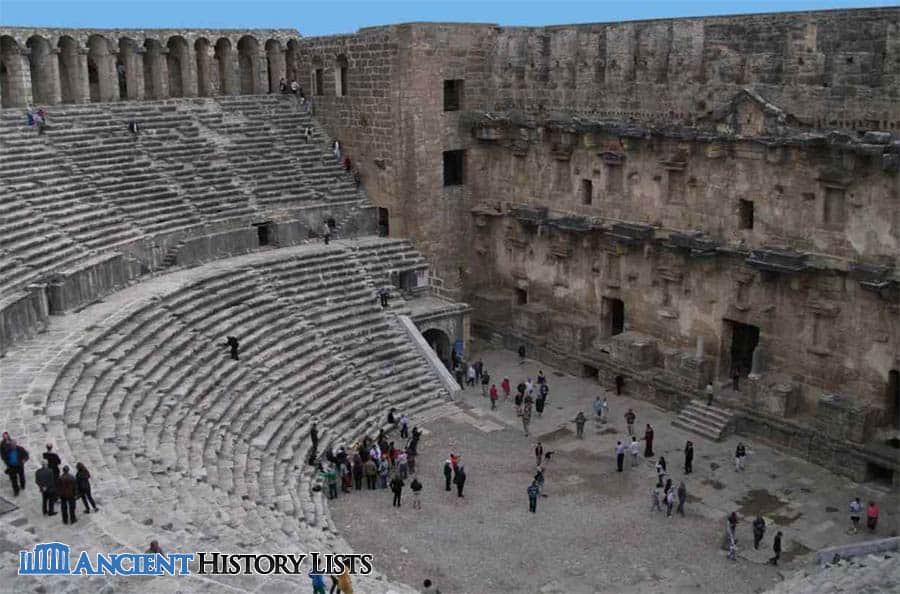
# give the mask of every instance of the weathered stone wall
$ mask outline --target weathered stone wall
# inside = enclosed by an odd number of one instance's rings
[[[750,86],[804,121],[818,127],[899,129],[900,121],[900,11],[895,8],[672,19],[538,28],[502,28],[497,33],[492,73],[496,107],[536,113],[558,110],[576,113],[598,113],[617,118],[693,120],[725,102],[741,89]]]
[[[49,312],[48,303],[45,293],[45,284],[34,284],[25,291],[10,295],[0,300],[0,356],[3,356],[14,343],[32,336],[45,330],[49,321]]]

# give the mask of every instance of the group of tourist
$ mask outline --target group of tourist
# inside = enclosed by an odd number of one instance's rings
[[[307,97],[299,83],[296,79],[292,79],[289,84],[286,79],[282,77],[279,82],[279,92],[284,95],[293,95],[299,105],[304,107],[306,113],[312,113],[313,101],[312,97]]]
[[[35,472],[35,482],[41,494],[43,515],[48,516],[58,515],[54,507],[59,500],[63,523],[68,524],[77,522],[76,509],[76,500],[80,497],[85,505],[85,513],[99,510],[91,494],[91,474],[81,462],[76,462],[74,475],[68,465],[63,465],[60,456],[53,450],[53,444],[47,444],[42,457],[41,467]],[[25,466],[30,458],[29,452],[21,445],[11,438],[8,432],[4,432],[0,441],[0,456],[6,467],[6,472],[11,482],[14,496],[18,496],[21,491],[25,489]]]
[[[35,112],[29,107],[26,111],[26,123],[28,127],[36,128],[38,135],[42,135],[45,131],[47,126],[47,115],[44,109],[40,108]]]

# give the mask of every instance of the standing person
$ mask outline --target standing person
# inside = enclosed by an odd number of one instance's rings
[[[304,132],[304,137],[305,141],[307,144],[310,142],[312,134],[311,128],[310,126],[306,126]]]
[[[78,492],[85,506],[85,513],[89,514],[92,508],[95,513],[99,510],[92,496],[90,480],[91,475],[83,463],[79,462],[76,465],[76,470],[75,479]]]
[[[524,345],[520,345],[518,349],[518,353],[520,360],[520,364],[524,364],[526,359],[526,350]]]
[[[880,513],[879,507],[874,501],[870,501],[867,508],[866,512],[867,518],[867,526],[870,532],[873,533],[875,532]]]
[[[364,467],[361,456],[358,453],[354,455],[352,462],[352,473],[354,486],[356,490],[362,490],[362,479],[364,475]]]
[[[639,443],[636,438],[637,437],[632,436],[632,440],[629,447],[629,451],[631,455],[631,468],[638,466],[639,461],[638,457],[640,448]]]
[[[464,497],[463,492],[464,487],[467,477],[464,467],[460,462],[455,468],[455,474],[453,480],[454,484],[456,484],[458,497]]]
[[[777,566],[782,550],[782,532],[778,531],[774,538],[773,544],[773,548],[774,556],[768,560],[773,565]]]
[[[744,470],[744,459],[746,455],[745,447],[741,441],[736,447],[735,458],[735,471],[740,472]]]
[[[337,582],[338,588],[341,594],[353,594],[353,588],[349,572],[349,569],[345,566],[343,573],[339,576]]]
[[[617,468],[617,472],[621,472],[623,471],[625,452],[626,446],[620,441],[618,441],[615,450],[616,454]]]
[[[345,460],[344,462],[340,464],[341,484],[341,490],[346,494],[350,493],[353,483],[352,471],[349,462]]]
[[[503,392],[504,401],[508,400],[511,388],[509,379],[508,377],[504,377],[501,383],[501,388]]]
[[[49,442],[46,446],[46,451],[42,456],[53,473],[55,478],[59,479],[60,473],[61,460],[57,453],[52,451],[53,447]]]
[[[498,399],[498,392],[496,386],[492,384],[489,391],[489,396],[491,404],[491,410],[496,410],[496,403]]]
[[[726,535],[728,551],[728,559],[736,562],[736,528],[738,521],[736,512],[732,512],[727,519],[726,531]]]
[[[522,410],[522,422],[525,435],[528,436],[529,432],[528,428],[530,423],[531,418],[532,404],[533,400],[530,395],[526,395],[524,399]]]
[[[531,484],[527,489],[527,493],[529,502],[529,511],[532,513],[536,513],[536,508],[537,500],[539,492],[539,488],[536,481],[534,479]]]
[[[282,94],[286,94],[288,91],[288,86],[286,80],[282,77],[279,82],[279,92]]]
[[[6,446],[6,452],[4,457],[4,461],[7,466],[6,472],[10,479],[13,488],[14,496],[18,495],[20,490],[24,490],[25,486],[25,464],[29,458],[29,454],[25,448],[17,444],[16,440],[8,439]]]
[[[603,414],[603,404],[600,396],[597,396],[592,406],[594,411],[597,416],[597,420],[602,422]]]
[[[35,481],[42,495],[42,513],[46,516],[51,516],[57,514],[54,510],[57,478],[45,460],[35,474]]]
[[[379,462],[379,468],[380,488],[385,490],[388,486],[388,482],[390,467],[388,462],[386,458],[382,458]]]
[[[684,451],[684,470],[685,474],[690,474],[692,471],[692,463],[694,455],[694,450],[693,446],[692,441],[688,440],[686,443]]]
[[[328,488],[328,499],[335,499],[338,497],[337,474],[335,467],[329,463],[322,471],[322,477]]]
[[[584,426],[586,421],[586,417],[582,411],[579,411],[574,420],[576,427],[576,437],[582,440],[584,431]]]
[[[537,442],[534,450],[534,454],[536,458],[536,466],[540,466],[543,458],[543,453],[544,451],[541,442]]]
[[[408,418],[406,414],[402,414],[400,420],[400,437],[403,439],[408,439],[409,435],[408,430]]]
[[[412,481],[410,486],[412,490],[413,494],[413,509],[421,509],[421,495],[422,485],[418,478],[414,477]]]
[[[546,383],[541,383],[538,391],[539,393],[535,403],[535,409],[539,417],[541,416],[544,409],[549,391],[549,389]]]
[[[481,380],[484,370],[483,360],[479,359],[474,362],[474,366],[476,374],[476,380],[479,381]]]
[[[649,458],[654,456],[653,447],[654,432],[649,422],[646,426],[644,439],[645,443],[645,447],[644,456]]]
[[[604,424],[608,422],[609,412],[608,398],[604,397],[601,403],[601,422]]]
[[[402,479],[406,480],[408,476],[409,469],[408,468],[408,455],[404,449],[397,454],[396,459],[397,468],[400,475]]]
[[[70,474],[68,466],[64,466],[58,484],[59,495],[61,500],[62,519],[64,524],[74,523],[77,522],[76,513],[76,500],[78,491],[76,479]]]
[[[853,534],[857,533],[859,529],[859,525],[862,509],[860,498],[856,497],[849,505],[849,512],[852,525],[852,532]]]
[[[538,385],[542,385],[546,384],[546,378],[542,369],[539,369],[539,371],[537,377],[537,381]]]
[[[617,395],[621,395],[624,384],[624,376],[620,375],[615,375],[615,386]]]
[[[325,594],[326,590],[326,587],[323,575],[311,572],[309,574],[313,589],[313,594]]]
[[[451,487],[452,467],[451,460],[447,459],[444,463],[443,468],[443,472],[445,479],[445,491],[450,491]]]
[[[467,367],[466,386],[475,386],[476,376],[475,368],[471,363]]]
[[[229,347],[230,351],[230,356],[232,360],[239,360],[239,342],[236,337],[232,336],[227,336],[225,346]]]
[[[658,511],[662,511],[660,503],[660,486],[658,485],[651,488],[651,512],[655,510]]]
[[[483,369],[481,375],[481,380],[482,392],[483,396],[487,396],[488,388],[490,384],[490,376],[487,370]]]
[[[714,395],[714,389],[713,385],[710,381],[706,386],[705,390],[707,398],[707,403],[706,401],[707,406],[711,406],[713,401]]]
[[[675,489],[670,487],[665,496],[666,498],[666,516],[671,517],[675,501]]]
[[[636,419],[636,415],[630,407],[624,416],[627,426],[628,435],[633,436],[635,435],[634,430],[634,424]]]
[[[318,444],[319,438],[318,434],[317,423],[313,422],[310,429],[310,437],[312,444],[313,451],[318,449]]]
[[[327,221],[323,225],[323,234],[324,244],[327,245],[329,244],[331,237],[332,230]]]
[[[401,507],[401,498],[404,482],[398,474],[394,474],[393,478],[390,484],[391,490],[393,494],[393,501],[392,505],[395,507]]]
[[[686,502],[687,495],[685,483],[682,481],[679,485],[677,492],[678,500],[677,513],[685,517],[684,506]]]
[[[658,461],[655,468],[658,476],[658,486],[662,487],[663,485],[666,474],[666,463],[664,457],[661,456]]]
[[[292,92],[295,96],[298,95],[299,88],[299,84],[296,80],[292,80],[290,84],[290,87]]]
[[[341,145],[339,140],[335,139],[333,145],[333,155],[336,161],[339,163],[341,162]]]
[[[762,516],[758,513],[752,524],[752,528],[754,540],[754,549],[759,550],[759,545],[764,536],[766,528],[766,523]]]
[[[377,475],[377,469],[376,462],[370,457],[364,464],[364,473],[366,481],[367,489],[372,490],[376,489]]]

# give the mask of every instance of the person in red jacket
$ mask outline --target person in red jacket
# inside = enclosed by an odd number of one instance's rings
[[[491,403],[491,408],[492,410],[496,409],[496,403],[498,399],[498,392],[496,386],[492,384],[489,391],[489,396]]]
[[[880,512],[878,505],[874,501],[870,501],[867,510],[867,527],[869,528],[870,532],[874,532],[876,528]]]
[[[501,383],[501,388],[504,394],[504,401],[508,400],[511,388],[509,378],[505,377],[504,378]]]

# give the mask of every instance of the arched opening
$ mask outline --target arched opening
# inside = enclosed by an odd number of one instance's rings
[[[60,85],[61,103],[77,103],[82,100],[80,79],[80,62],[77,42],[70,36],[62,36],[58,43],[59,52],[58,57],[58,66]]]
[[[234,94],[232,46],[230,41],[226,38],[221,38],[216,42],[215,51],[215,58],[217,65],[217,70],[219,77],[219,94],[225,95]]]
[[[26,101],[25,91],[23,83],[22,63],[20,49],[15,39],[9,36],[1,36],[0,41],[0,96],[2,107],[11,107],[24,105]]]
[[[119,96],[121,100],[132,99],[139,99],[139,81],[142,77],[144,73],[138,71],[137,61],[140,59],[137,52],[137,45],[135,41],[129,38],[121,38],[119,41],[119,54],[116,61],[116,69],[119,91]]]
[[[210,88],[210,72],[209,41],[205,38],[198,38],[194,44],[194,48],[196,59],[198,96],[203,97],[207,97],[211,95]]]
[[[299,81],[300,75],[299,77],[298,65],[300,53],[299,52],[299,43],[294,39],[290,39],[287,44],[286,59],[286,75],[288,82],[295,80]]]
[[[153,39],[147,39],[144,44],[145,51],[143,60],[144,82],[144,91],[145,99],[162,99],[166,97],[164,90],[164,84],[168,83],[163,72],[163,59],[161,43],[157,40]]]
[[[250,36],[243,36],[238,43],[240,82],[240,90],[241,94],[256,94],[256,82],[258,75],[258,71],[257,59],[259,48],[258,40]]]
[[[449,368],[451,367],[451,342],[446,333],[438,329],[430,329],[423,332],[423,337],[444,365]]]
[[[30,67],[33,101],[37,104],[52,104],[56,102],[56,95],[57,75],[50,44],[45,38],[35,35],[28,39],[26,44],[30,51]]]
[[[190,95],[189,89],[190,71],[188,44],[184,38],[180,36],[174,36],[168,39],[167,46],[168,51],[166,57],[168,76],[168,97],[182,97]]]
[[[894,429],[900,430],[900,370],[892,369],[889,373],[886,389],[887,406],[888,416]]]
[[[113,101],[115,94],[115,75],[114,60],[110,50],[108,41],[105,37],[98,35],[92,35],[88,40],[88,69],[89,97],[92,102],[100,102]]]
[[[278,40],[270,39],[265,44],[268,70],[268,90],[271,94],[279,92],[280,84],[281,79],[286,77],[285,66],[285,54],[282,48],[281,44]]]
[[[348,61],[345,55],[339,55],[336,60],[334,73],[335,79],[335,86],[336,96],[346,96],[348,93],[347,77],[348,71]]]

